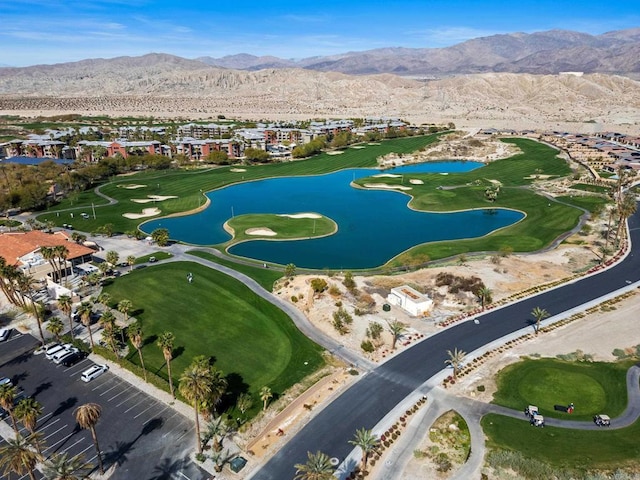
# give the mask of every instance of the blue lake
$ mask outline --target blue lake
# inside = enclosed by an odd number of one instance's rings
[[[231,237],[223,228],[223,223],[234,215],[261,213],[290,214],[305,212],[316,212],[335,220],[339,229],[334,235],[309,240],[281,241],[256,240],[241,243],[230,248],[229,252],[235,255],[281,264],[291,263],[303,268],[356,269],[380,266],[395,256],[418,244],[436,241],[478,237],[514,223],[523,218],[522,212],[503,209],[476,210],[452,213],[426,213],[408,209],[409,196],[396,191],[364,190],[351,187],[350,181],[378,174],[449,173],[469,171],[482,166],[479,162],[437,162],[400,167],[383,171],[372,169],[349,169],[325,175],[266,179],[233,185],[207,193],[212,204],[205,210],[193,215],[160,219],[147,222],[142,227],[147,233],[157,228],[167,228],[172,239],[195,245],[212,245],[227,242]],[[406,178],[404,184],[410,186]]]

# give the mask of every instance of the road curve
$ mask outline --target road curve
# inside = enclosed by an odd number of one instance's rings
[[[598,274],[585,277],[565,285],[482,315],[479,324],[469,321],[461,323],[427,338],[404,351],[368,373],[320,412],[275,455],[249,477],[253,480],[287,480],[295,477],[295,463],[305,463],[308,451],[323,451],[331,457],[345,459],[353,447],[348,443],[357,429],[363,428],[371,429],[399,404],[406,397],[442,370],[444,363],[447,358],[446,351],[455,348],[471,352],[501,338],[524,328],[531,328],[533,321],[530,313],[534,307],[544,308],[553,316],[573,309],[603,296],[624,288],[640,280],[640,210],[629,219],[629,230],[632,249],[625,259],[613,267]]]

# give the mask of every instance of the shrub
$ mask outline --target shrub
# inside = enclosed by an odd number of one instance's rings
[[[311,280],[310,284],[312,288],[315,293],[321,293],[325,291],[327,289],[328,285],[326,281],[326,280],[319,278],[315,278]]]
[[[375,348],[373,344],[370,340],[365,340],[361,342],[361,348],[364,352],[371,353],[375,351]]]
[[[329,288],[328,293],[332,296],[336,297],[340,295],[341,295],[342,292],[341,291],[337,285],[331,285]]]
[[[297,303],[298,301],[298,297],[294,295],[294,296],[291,297],[291,301],[294,303]]]

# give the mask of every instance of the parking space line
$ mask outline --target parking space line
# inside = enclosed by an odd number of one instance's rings
[[[144,426],[145,425],[156,418],[157,418],[169,407],[165,405],[159,412],[157,412],[155,416],[153,416],[144,422],[143,423],[142,425]],[[171,418],[170,416],[169,419]],[[165,422],[166,424],[166,419]]]
[[[76,445],[85,441],[85,439],[83,438],[81,438],[75,442],[71,445],[65,449],[64,448],[63,453],[66,452],[72,448]]]
[[[37,423],[42,423],[44,420],[53,415],[53,412],[49,412],[48,414],[42,415],[37,419]]]
[[[127,413],[131,410],[137,407],[138,405],[146,400],[146,399],[143,395],[143,398],[131,407],[124,411],[126,412],[123,413]]]
[[[103,387],[104,386],[109,384],[109,381],[103,381],[103,382],[98,384],[97,386],[92,389],[92,391],[95,391]],[[99,379],[95,379],[94,381],[98,381],[99,383]]]
[[[176,472],[178,474],[183,478],[189,480],[191,480],[190,477],[187,476],[180,471]]]
[[[43,431],[54,425],[60,421],[60,419],[59,417],[48,423],[38,428],[38,431],[42,432]]]
[[[45,437],[44,436],[44,440],[46,440],[50,437],[54,435],[64,429],[68,427],[67,426],[66,424],[60,428],[49,435]]]
[[[45,452],[49,450],[59,444],[65,441],[73,435],[74,435],[74,432],[71,432],[71,433],[61,439],[48,447],[44,450]]]
[[[102,396],[109,392],[115,388],[116,388],[120,385],[116,384],[109,388],[100,394],[100,396]]]
[[[152,408],[156,407],[154,406],[156,405],[151,405],[137,415],[133,417],[136,419],[143,414]]]
[[[133,390],[133,393],[129,396],[116,405],[116,408],[121,406],[126,403],[130,400],[141,394],[142,392],[136,389],[131,389],[127,392],[131,394],[131,390]]]
[[[107,400],[109,402],[113,400],[119,396],[125,393],[129,393],[129,390],[125,389],[122,390],[122,391],[112,397]]]
[[[82,367],[80,366],[84,363],[91,360],[85,359],[83,360],[82,360],[73,366],[69,367],[64,370],[65,373],[70,370],[74,369],[78,367]],[[78,371],[77,371],[73,373],[69,375],[72,376],[76,375],[80,373],[85,369],[83,368],[78,368]]]

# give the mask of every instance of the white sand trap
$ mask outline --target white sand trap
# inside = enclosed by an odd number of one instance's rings
[[[374,178],[380,177],[395,178],[399,178],[403,176],[399,174],[377,174],[379,175],[374,175]]]
[[[135,189],[144,188],[148,185],[132,184],[122,184],[124,185],[119,185],[119,187],[127,189]]]
[[[358,145],[356,146],[352,146],[349,148],[358,149],[363,149],[367,147],[359,145]]]
[[[246,172],[246,169],[240,168],[232,168],[228,171],[233,172]]]
[[[278,234],[277,233],[270,229],[265,227],[260,227],[262,228],[251,228],[246,230],[245,232],[247,235],[264,236],[275,236]]]
[[[179,198],[176,196],[165,196],[153,195],[149,195],[147,199],[132,199],[130,200],[136,203],[148,203],[152,202],[163,201],[168,199]]]
[[[380,143],[376,142],[369,142],[368,145],[373,145],[371,146],[376,145],[380,145]]]
[[[331,151],[325,152],[329,155],[339,155],[344,153],[344,151],[340,150],[336,150],[338,151]]]
[[[390,189],[401,190],[411,190],[412,188],[410,187],[398,185],[390,185],[382,183],[376,183],[372,184],[366,184],[363,186],[370,188]]]
[[[292,218],[310,218],[314,219],[321,218],[321,215],[314,213],[300,213],[298,214],[280,214],[277,216]]]
[[[419,184],[424,184],[424,181],[419,179],[411,179],[408,181],[412,184],[421,185]]]
[[[122,215],[126,218],[133,219],[135,219],[149,217],[157,215],[161,213],[161,210],[158,208],[144,208],[140,214],[134,213],[126,213]]]
[[[146,199],[131,199],[132,202],[139,203],[143,203],[141,204],[152,202],[155,200],[148,198]]]

